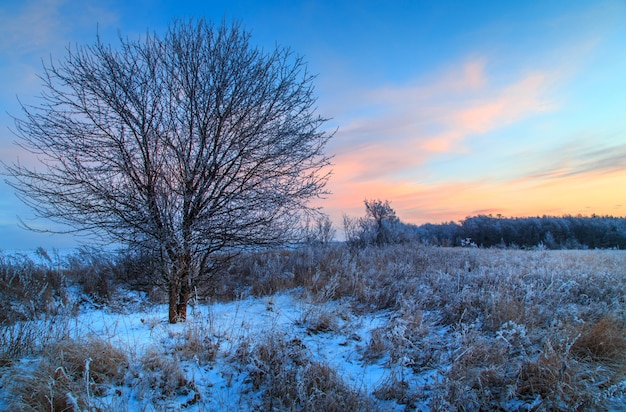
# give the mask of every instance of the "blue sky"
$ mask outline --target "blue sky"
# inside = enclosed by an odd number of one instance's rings
[[[11,115],[21,116],[17,97],[25,103],[35,103],[42,86],[36,75],[41,72],[41,59],[62,59],[67,45],[93,43],[97,34],[115,46],[118,34],[135,39],[148,31],[161,33],[173,18],[205,17],[214,21],[238,19],[252,34],[252,42],[269,50],[277,44],[288,46],[307,60],[311,72],[319,74],[316,80],[319,114],[331,118],[327,126],[338,131],[327,149],[334,157],[334,172],[329,188],[334,194],[319,203],[339,225],[342,213],[362,216],[364,198],[389,199],[402,220],[417,223],[457,220],[482,212],[510,216],[580,214],[626,215],[626,1],[477,1],[473,2],[381,1],[146,1],[4,0],[0,5],[0,106],[0,160],[10,162],[28,157],[13,144]],[[0,185],[0,245],[1,249],[74,246],[72,237],[35,234],[17,228],[17,216],[27,220],[33,217],[3,181]],[[40,221],[34,224],[44,228],[49,223]]]

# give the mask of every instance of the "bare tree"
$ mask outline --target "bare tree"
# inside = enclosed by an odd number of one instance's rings
[[[396,215],[395,211],[391,206],[389,201],[373,200],[365,200],[366,216],[364,225],[368,225],[372,226],[374,238],[373,240],[375,244],[380,245],[395,242],[394,235],[397,230],[395,230],[399,223],[399,220]]]
[[[15,119],[20,145],[41,160],[43,171],[17,163],[7,166],[10,183],[38,216],[68,225],[71,229],[152,252],[160,261],[161,273],[154,277],[169,289],[169,322],[184,321],[193,284],[203,277],[217,256],[244,248],[276,245],[293,237],[303,213],[312,212],[309,201],[324,195],[329,159],[322,151],[332,135],[320,129],[326,120],[315,114],[312,79],[302,59],[283,47],[266,52],[249,44],[250,34],[236,24],[215,26],[202,21],[174,22],[162,38],[152,33],[137,41],[122,39],[117,50],[99,40],[93,45],[71,48],[64,60],[43,66],[44,89],[39,106],[23,106],[25,119]]]
[[[346,241],[347,244],[352,248],[362,247],[365,246],[365,234],[364,230],[362,226],[362,218],[353,218],[344,213],[342,217],[343,228]]]
[[[331,220],[328,215],[320,214],[312,223],[310,219],[306,219],[305,230],[305,239],[308,244],[327,246],[334,240],[336,231]]]
[[[383,245],[393,243],[399,243],[407,240],[403,233],[404,227],[396,215],[395,211],[391,206],[389,201],[371,200],[364,200],[366,213],[365,217],[357,218],[352,218],[346,215],[343,218],[344,231],[346,236],[346,241],[353,247],[363,247],[367,245]]]

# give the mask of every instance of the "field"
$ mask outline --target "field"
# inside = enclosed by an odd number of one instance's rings
[[[1,262],[0,410],[228,411],[237,410],[386,410],[506,410],[626,410],[626,252],[616,250],[536,251],[468,248],[438,248],[407,244],[373,248],[351,249],[342,244],[242,256],[218,274],[195,297],[187,323],[167,324],[167,308],[160,294],[150,289],[132,290],[118,278],[120,267],[104,259],[83,254],[64,264],[40,251],[34,258],[4,255]]]

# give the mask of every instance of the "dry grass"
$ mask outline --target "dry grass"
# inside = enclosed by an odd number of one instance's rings
[[[299,339],[289,339],[274,333],[270,333],[252,348],[247,340],[236,351],[238,360],[243,364],[248,366],[249,382],[254,389],[262,391],[262,410],[313,410],[336,411],[358,411],[366,409],[369,404],[368,399],[361,394],[344,383],[335,370],[325,363],[311,360],[307,349]]]
[[[173,347],[176,356],[184,360],[192,360],[197,363],[203,365],[215,360],[220,348],[221,343],[219,338],[215,336],[209,322],[205,319],[195,319],[188,321],[182,333],[176,335]]]
[[[159,400],[165,399],[176,394],[180,394],[187,393],[189,389],[193,387],[192,383],[187,379],[178,361],[167,355],[155,347],[150,347],[140,360],[141,370],[139,378],[135,385],[139,387],[139,392],[142,396]]]
[[[445,375],[445,379],[440,388],[440,400],[450,407],[460,410],[474,408],[467,405],[474,405],[480,409],[502,409],[515,393],[517,374],[519,367],[519,360],[514,356],[510,356],[509,347],[504,341],[488,338],[477,331],[470,329],[458,334],[456,341],[460,341],[460,345],[453,355],[450,368]]]
[[[572,353],[583,359],[587,359],[598,362],[616,363],[624,365],[626,354],[626,324],[622,321],[609,314],[590,324],[585,324],[579,336],[572,346]]]
[[[327,364],[323,362],[312,361],[305,366],[299,373],[297,390],[296,393],[298,409],[314,411],[361,411],[371,408],[370,402],[357,391],[345,384],[336,371]]]
[[[31,411],[51,411],[90,410],[94,405],[93,397],[103,396],[110,387],[123,384],[129,364],[127,354],[104,340],[93,337],[80,341],[65,339],[46,347],[34,370],[27,373],[18,369],[12,371],[13,380],[10,389],[12,396],[12,409]]]
[[[409,377],[402,372],[395,369],[391,369],[389,375],[376,387],[372,393],[377,399],[385,401],[393,401],[398,404],[402,405],[406,405],[405,410],[413,410],[416,406],[415,404],[424,397],[420,390],[415,385],[411,383]]]
[[[370,336],[365,347],[363,349],[362,359],[369,363],[373,362],[383,357],[391,348],[390,344],[387,338],[387,330],[383,327],[377,327],[370,330]]]
[[[300,314],[299,319],[296,320],[296,324],[305,327],[308,334],[328,333],[340,330],[340,318],[346,319],[349,317],[349,313],[348,309],[340,305],[334,305],[327,303],[315,304],[307,304]]]
[[[84,373],[88,372],[90,380],[95,384],[111,383],[115,385],[119,385],[123,383],[125,373],[129,365],[129,360],[127,354],[123,351],[115,347],[109,342],[96,337],[90,337],[86,339],[78,341],[70,340],[64,340],[53,346],[45,351],[44,356],[52,360],[57,360],[58,363],[67,370],[74,370]]]
[[[216,274],[213,299],[227,300],[252,295],[263,296],[297,288],[303,299],[303,311],[293,317],[293,327],[309,335],[299,337],[272,332],[228,342],[216,338],[209,318],[190,322],[182,330],[170,336],[164,347],[154,347],[130,364],[130,373],[111,369],[95,354],[82,349],[90,357],[89,382],[85,383],[85,359],[78,354],[74,358],[71,351],[85,342],[67,341],[67,336],[38,332],[31,335],[25,323],[15,323],[15,330],[4,327],[2,361],[7,366],[24,354],[43,355],[30,379],[16,379],[12,390],[18,406],[32,410],[61,410],[54,407],[87,409],[94,405],[93,397],[108,386],[131,385],[144,399],[143,405],[160,405],[154,409],[165,408],[166,400],[195,391],[194,381],[181,369],[180,361],[210,367],[220,362],[228,364],[234,379],[245,380],[251,406],[264,410],[369,410],[398,403],[410,408],[426,405],[433,410],[607,410],[610,402],[623,402],[626,373],[626,254],[621,251],[537,251],[430,248],[408,244],[350,250],[342,245],[249,255],[232,262],[231,266]],[[385,378],[366,393],[347,384],[333,366],[317,357],[304,341],[353,333],[362,315],[385,319],[371,327],[361,344],[346,340],[357,352],[353,362],[386,369]],[[65,343],[71,347],[62,350],[64,364],[53,360]],[[146,323],[156,328],[156,319],[146,319]],[[110,354],[113,349],[104,347],[99,352]]]
[[[552,409],[567,410],[597,410],[603,408],[601,393],[597,385],[597,380],[600,376],[592,369],[592,365],[581,364],[570,357],[567,349],[547,342],[539,355],[534,360],[530,360],[524,363],[520,371],[518,386],[518,394],[522,397],[540,399],[543,407]]]
[[[46,257],[45,264],[37,263],[28,257],[19,255],[13,256],[6,256],[0,252],[0,326],[12,325],[19,321],[35,320],[45,316],[53,316],[61,313],[66,306],[68,302],[64,287],[64,277],[61,271],[55,269],[49,256],[42,249],[39,253]]]
[[[86,410],[91,406],[86,395],[86,388],[78,375],[72,375],[78,371],[67,371],[61,367],[57,367],[43,360],[33,371],[23,375],[16,373],[11,389],[12,401],[10,405],[11,410],[30,411],[63,411]]]
[[[608,394],[614,392],[624,376],[624,322],[626,318],[626,255],[619,251],[536,251],[430,248],[411,245],[392,245],[380,248],[351,249],[341,246],[321,250],[310,248],[272,255],[265,267],[264,258],[254,261],[253,269],[230,268],[238,282],[252,285],[250,293],[262,295],[299,286],[321,308],[327,302],[348,301],[354,315],[384,311],[389,312],[387,324],[372,329],[368,340],[360,349],[363,362],[373,363],[385,358],[391,372],[375,393],[380,399],[392,399],[409,405],[421,396],[430,396],[430,407],[441,410],[515,409],[521,407],[560,410],[604,408]],[[331,314],[312,310],[299,320],[311,333],[338,330]],[[412,378],[429,370],[438,370],[442,379],[421,385]]]

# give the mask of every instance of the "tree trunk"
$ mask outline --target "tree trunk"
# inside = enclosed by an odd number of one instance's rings
[[[181,280],[181,285],[179,294],[178,299],[177,311],[178,315],[178,321],[182,322],[186,321],[187,314],[187,310],[188,302],[191,296],[191,292],[189,283],[189,279],[185,278]]]
[[[190,283],[191,279],[191,254],[187,252],[178,256],[178,267],[172,275],[169,285],[169,323],[186,322],[187,312],[187,308],[188,302],[191,296],[191,287]]]
[[[178,282],[175,280],[171,280],[169,284],[169,314],[168,319],[169,317],[169,323],[175,323],[179,320],[178,307],[179,291]]]

